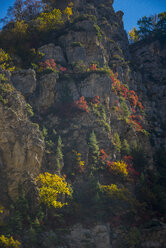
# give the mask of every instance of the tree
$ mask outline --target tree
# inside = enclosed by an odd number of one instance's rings
[[[132,43],[134,43],[138,41],[139,39],[138,31],[135,26],[130,32],[129,30],[129,41]]]
[[[93,130],[92,133],[90,135],[88,144],[89,148],[89,163],[92,167],[96,165],[98,161],[100,153],[99,147],[98,144],[95,133],[94,132]]]
[[[48,12],[42,12],[38,18],[36,18],[35,22],[36,26],[39,31],[49,31],[54,30],[60,27],[64,24],[64,21],[62,17],[62,13],[60,9],[53,9],[52,11]]]
[[[28,0],[24,1],[24,9],[23,14],[24,20],[29,21],[36,17],[41,12],[43,8],[43,5],[41,1],[39,0]]]
[[[4,70],[14,71],[15,67],[13,66],[12,65],[12,60],[10,56],[6,53],[5,52],[4,50],[0,48],[0,67]]]
[[[11,22],[22,21],[29,21],[38,15],[41,11],[43,7],[42,1],[40,0],[16,0],[13,5],[14,6],[10,6],[8,9],[6,17],[0,20],[2,23],[7,24]]]
[[[55,174],[51,174],[47,172],[43,173],[45,174],[40,174],[36,179],[37,182],[39,187],[39,198],[41,203],[42,203],[47,207],[61,208],[65,205],[67,205],[67,203],[66,202],[62,202],[62,196],[68,195],[69,197],[71,194],[71,192],[64,178],[59,176]]]
[[[3,248],[20,248],[21,244],[19,241],[13,239],[13,237],[7,238],[9,237],[5,237],[4,235],[1,235],[0,238],[0,247]]]
[[[59,171],[61,171],[64,165],[63,158],[62,148],[63,146],[62,141],[60,135],[58,138],[58,143],[56,151],[56,164]]]
[[[160,31],[163,32],[165,35],[166,33],[166,12],[161,12],[163,13],[158,14],[158,19],[159,19],[157,23],[157,25],[156,25],[158,30],[162,30]]]
[[[138,20],[137,24],[139,27],[138,33],[141,38],[144,38],[150,35],[153,30],[154,26],[153,18],[151,17],[144,16],[143,18],[142,16],[142,18]]]

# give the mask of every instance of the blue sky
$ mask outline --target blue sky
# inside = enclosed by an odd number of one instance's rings
[[[123,17],[125,29],[128,31],[132,29],[135,25],[136,27],[137,20],[141,18],[143,16],[148,16],[166,11],[166,0],[114,0],[114,7],[115,11],[122,10],[124,13],[124,17]]]
[[[153,15],[153,14],[162,12],[166,11],[166,0],[114,0],[114,7],[115,11],[122,10],[124,13],[124,24],[125,28],[127,31],[131,30],[135,25],[136,27],[137,20],[146,15],[147,16]],[[16,0],[0,0],[0,18],[4,17],[9,6],[11,6],[14,2]]]

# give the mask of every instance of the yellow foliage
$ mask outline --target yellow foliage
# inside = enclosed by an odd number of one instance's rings
[[[40,202],[45,204],[46,206],[50,207],[52,206],[56,208],[60,208],[68,204],[63,202],[61,202],[61,200],[62,196],[67,195],[71,195],[70,189],[68,187],[67,182],[65,182],[65,179],[55,174],[54,175],[47,172],[43,174],[40,174],[36,179],[39,185],[39,194]]]
[[[119,199],[123,200],[128,201],[129,199],[130,192],[124,187],[120,188],[118,188],[116,184],[113,184],[109,185],[101,185],[101,187],[104,192],[105,194],[106,192],[107,197],[109,197],[115,199]]]
[[[139,39],[139,35],[138,35],[136,27],[135,27],[130,31],[129,32],[129,38],[131,42],[137,42]]]
[[[4,207],[2,206],[0,206],[0,213],[1,215],[4,211]]]
[[[35,20],[37,27],[38,30],[41,31],[48,31],[53,30],[57,28],[63,24],[64,24],[64,21],[62,17],[62,13],[60,9],[53,9],[52,11],[48,12],[42,12],[39,17]]]
[[[127,166],[127,165],[123,160],[121,161],[114,162],[112,163],[110,168],[113,173],[114,171],[114,173],[119,175],[120,174],[126,176],[128,175]]]
[[[22,20],[23,21],[16,21],[14,25],[14,29],[13,27],[12,32],[14,32],[14,33],[19,35],[20,37],[22,35],[23,37],[26,33],[28,28],[28,24],[24,23],[26,22]]]
[[[13,65],[13,67],[9,64],[11,64],[11,56],[10,58],[9,54],[5,53],[3,49],[0,49],[0,65],[3,70],[8,70],[12,72],[12,70],[13,72],[15,68]]]
[[[73,14],[72,11],[72,7],[66,7],[66,8],[63,12],[63,13],[68,21],[69,20],[70,20],[71,15]]]
[[[21,245],[22,244],[18,241],[13,239],[13,237],[8,238],[3,235],[1,235],[0,238],[0,247],[3,248],[19,248]]]
[[[81,173],[85,170],[85,162],[81,160],[81,153],[78,153],[78,152],[74,150],[72,151],[74,155],[74,160],[76,161],[74,161],[76,164],[76,168],[80,174]]]

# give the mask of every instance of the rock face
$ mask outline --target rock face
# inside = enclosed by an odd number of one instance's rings
[[[166,46],[164,40],[156,40],[148,42],[141,42],[137,44],[131,45],[130,49],[133,61],[133,62],[142,76],[142,82],[140,86],[139,85],[140,90],[144,96],[147,106],[147,117],[150,123],[152,131],[152,136],[154,144],[158,149],[162,145],[166,150],[166,130],[165,132],[166,114],[165,110],[166,102],[166,68],[165,70],[166,62]]]
[[[75,225],[71,231],[71,234],[69,238],[69,247],[74,248],[84,248],[88,247],[103,248],[111,248],[109,233],[110,231],[108,226],[106,225],[97,225],[93,228],[89,229],[88,228],[84,228],[80,225],[77,225],[76,227]]]
[[[141,145],[148,161],[145,169],[140,161],[140,174],[149,168],[153,170],[154,163],[153,156],[160,146],[166,147],[165,135],[166,113],[165,109],[166,97],[166,72],[165,68],[166,46],[158,41],[154,41],[150,43],[138,43],[129,47],[127,36],[123,26],[123,11],[115,13],[112,6],[113,0],[74,0],[74,21],[64,27],[64,32],[58,34],[53,42],[40,47],[38,51],[44,54],[41,62],[52,59],[56,62],[57,67],[40,70],[36,72],[30,69],[18,71],[8,75],[8,80],[16,89],[12,90],[7,97],[7,104],[0,98],[0,124],[0,181],[1,195],[0,204],[6,204],[10,199],[14,200],[17,195],[18,186],[20,182],[28,192],[29,185],[33,185],[33,179],[42,171],[61,174],[65,173],[69,182],[74,184],[90,191],[86,180],[90,176],[89,141],[90,134],[94,131],[96,135],[99,150],[103,149],[108,154],[107,161],[121,161],[123,157]],[[92,227],[84,227],[82,223],[78,223],[69,228],[70,233],[67,237],[67,248],[119,248],[119,241],[123,231],[117,228],[117,233],[111,227],[112,219],[108,218],[104,223],[92,222]],[[110,175],[102,160],[102,166],[91,171],[102,185],[116,183],[117,176]],[[134,91],[133,99],[144,103],[146,118],[142,114],[143,110],[131,105],[124,92],[118,93],[119,88],[115,89],[115,74],[123,84],[124,90],[125,86],[130,94]],[[139,130],[132,125],[130,117],[135,114],[142,117],[144,128],[151,132],[154,143],[153,148],[146,130]],[[81,176],[74,166],[73,150],[80,154],[85,166],[86,173]],[[163,229],[161,242],[144,237],[141,248],[164,247]],[[63,161],[64,168],[58,168],[56,151],[59,135],[62,139]],[[35,113],[34,120],[38,122],[45,138],[45,145],[40,131],[35,124],[31,122],[28,116],[28,106],[25,100],[32,105]],[[125,185],[134,195],[135,189],[134,181],[128,180]],[[66,7],[66,1],[57,1],[57,6],[63,9]],[[124,149],[125,141],[130,152]],[[124,177],[117,185],[123,185]],[[127,206],[123,206],[121,210],[125,212]],[[79,203],[75,202],[76,208],[79,208]],[[144,155],[138,154],[139,158]],[[90,210],[85,206],[87,212]],[[118,220],[115,224],[115,230]]]
[[[44,148],[44,144],[42,140],[40,132],[37,127],[33,123],[28,120],[27,113],[27,104],[21,94],[14,90],[8,97],[8,105],[6,106],[2,103],[0,103],[0,115],[4,117],[0,119],[0,125],[1,129],[0,136],[0,169],[2,177],[1,182],[2,187],[1,188],[1,202],[3,205],[3,201],[6,197],[8,195],[10,199],[14,200],[17,195],[19,182],[22,184],[32,180],[33,178],[39,174],[41,166]]]
[[[100,248],[111,248],[109,233],[110,231],[108,226],[106,225],[97,225],[93,228],[87,229],[89,228],[84,228],[80,225],[76,225],[78,226],[74,226],[69,237],[69,247],[74,248],[80,247],[81,248],[91,247]]]
[[[63,52],[62,48],[60,46],[56,46],[52,43],[49,44],[41,47],[40,46],[39,52],[43,53],[43,58],[42,56],[43,61],[50,59],[54,59],[56,62],[61,64],[64,65],[66,64],[66,62]]]
[[[11,81],[12,83],[18,91],[19,91],[26,97],[28,97],[30,95],[35,91],[36,87],[36,74],[34,70],[30,69],[26,70],[18,71],[12,73]]]

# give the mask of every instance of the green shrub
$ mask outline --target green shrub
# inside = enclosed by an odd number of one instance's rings
[[[72,45],[72,47],[83,47],[83,44],[80,42],[73,42]]]
[[[102,32],[99,26],[95,23],[94,26],[94,30],[95,28],[96,34],[97,36],[99,41],[103,40],[102,39]]]

